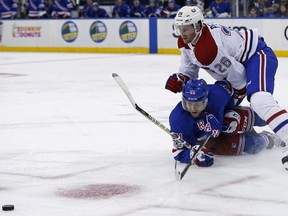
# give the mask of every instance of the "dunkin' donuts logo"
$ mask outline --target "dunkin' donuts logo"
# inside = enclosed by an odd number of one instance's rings
[[[19,26],[15,24],[14,24],[12,28],[12,37],[15,38],[40,38],[41,36],[41,31],[42,27],[40,26]]]

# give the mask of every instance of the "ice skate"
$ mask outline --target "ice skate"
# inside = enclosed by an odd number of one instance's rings
[[[288,169],[288,148],[286,145],[285,149],[284,147],[282,152],[283,154],[282,163],[287,171]]]
[[[275,146],[276,147],[285,147],[286,145],[276,134],[266,131],[262,131],[260,134],[266,137],[269,141],[267,147],[266,145],[266,149],[271,149]],[[288,149],[287,152],[288,154]]]

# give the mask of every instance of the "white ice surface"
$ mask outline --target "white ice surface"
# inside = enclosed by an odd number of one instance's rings
[[[281,149],[276,148],[251,156],[228,157],[216,156],[214,167],[205,169],[192,166],[182,181],[177,181],[174,176],[174,163],[171,152],[171,140],[167,134],[145,118],[132,107],[129,101],[112,77],[111,73],[118,73],[126,83],[139,106],[168,127],[168,117],[171,110],[180,99],[180,95],[173,94],[164,89],[167,77],[179,68],[179,55],[76,54],[26,53],[7,53],[1,52],[0,60],[0,204],[15,204],[15,210],[10,212],[0,211],[0,215],[27,216],[147,216],[185,216],[189,215],[204,216],[239,216],[288,215],[288,173],[281,165]],[[78,189],[85,195],[93,192],[86,189],[92,186],[107,186],[114,184],[134,187],[135,190],[121,195],[102,197],[79,198],[60,197],[61,192]],[[288,109],[288,58],[279,58],[279,68],[276,78],[275,97],[282,107]],[[212,84],[213,80],[203,71],[200,76]]]

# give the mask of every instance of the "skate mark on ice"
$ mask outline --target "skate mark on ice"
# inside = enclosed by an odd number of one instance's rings
[[[3,77],[12,77],[23,76],[27,76],[24,74],[20,74],[10,73],[6,73],[0,72],[0,76]]]
[[[249,181],[260,178],[261,177],[257,176],[251,175],[253,176],[248,176],[241,178],[226,182],[220,183],[221,184],[212,185],[212,186],[205,189],[200,190],[200,193],[213,191],[214,189],[218,189],[222,187],[225,187],[230,186],[236,184],[240,184],[244,182]]]
[[[76,176],[81,174],[103,170],[110,168],[112,166],[104,166],[102,167],[94,168],[80,171],[71,173],[64,174],[60,175],[50,176],[39,175],[35,175],[20,173],[2,172],[0,172],[0,174],[4,175],[17,176],[27,177],[31,177],[39,179],[50,179],[48,180],[62,179]]]
[[[6,187],[0,187],[0,191],[5,191],[9,189]]]
[[[254,197],[244,196],[228,195],[223,193],[215,192],[215,189],[220,190],[218,189],[237,184],[240,184],[248,181],[260,179],[262,177],[260,176],[250,175],[252,176],[248,176],[230,181],[219,184],[214,185],[208,188],[200,190],[199,193],[204,194],[207,196],[220,198],[227,199],[235,199],[249,202],[253,201],[257,202],[261,202],[277,204],[288,204],[288,201],[284,200],[279,200],[263,198],[258,198]]]
[[[109,215],[112,216],[124,216],[145,215],[146,210],[150,214],[146,214],[150,216],[153,209],[159,210],[163,209],[164,212],[169,212],[170,210],[174,212],[178,212],[178,213],[174,215],[197,215],[197,213],[203,215],[203,213],[209,215],[211,214],[216,215],[214,214],[225,216],[244,216],[244,214],[231,213],[226,211],[220,211],[216,209],[199,208],[195,207],[196,208],[190,207],[182,207],[171,205],[173,206],[161,205],[148,205],[140,207],[132,209],[121,213],[111,214]],[[245,214],[245,216],[255,216],[255,214]],[[167,215],[172,215],[171,213],[167,213]]]

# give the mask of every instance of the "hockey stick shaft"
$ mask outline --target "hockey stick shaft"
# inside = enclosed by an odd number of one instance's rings
[[[198,153],[207,143],[211,137],[213,135],[209,135],[211,136],[208,136],[205,140],[195,151],[191,158],[190,163],[186,165],[182,171],[178,171],[177,168],[177,161],[175,161],[175,173],[176,179],[180,180],[178,181],[182,180],[185,175],[190,167],[193,163],[194,160]]]
[[[114,79],[124,92],[130,101],[133,107],[144,116],[168,134],[172,137],[176,135],[172,133],[169,128],[168,128],[163,124],[148,113],[140,107],[138,106],[128,88],[125,83],[119,75],[115,73],[113,73],[112,76]],[[181,139],[181,141],[186,148],[191,149],[191,145]]]

